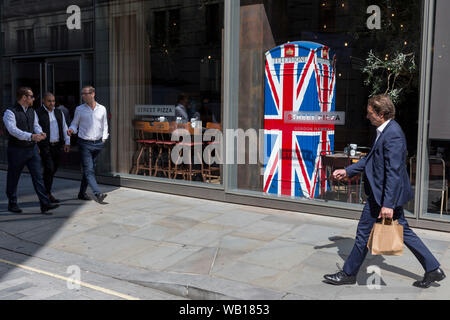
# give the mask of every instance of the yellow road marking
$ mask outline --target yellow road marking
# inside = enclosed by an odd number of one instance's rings
[[[19,264],[6,260],[0,259],[0,262],[6,264],[10,265],[30,271],[48,276],[73,283],[73,284],[77,284],[84,287],[110,295],[115,296],[127,300],[141,300],[138,298],[134,297],[114,291],[87,283],[78,280],[72,279],[48,272],[34,268]]]

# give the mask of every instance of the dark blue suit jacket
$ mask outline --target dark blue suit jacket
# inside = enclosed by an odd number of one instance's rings
[[[388,124],[368,155],[355,164],[346,168],[347,173],[350,178],[360,173],[364,170],[366,179],[365,190],[368,195],[372,194],[374,198],[379,206],[394,209],[402,206],[413,198],[413,194],[406,167],[406,159],[407,153],[405,136],[401,128],[397,122],[392,119]]]

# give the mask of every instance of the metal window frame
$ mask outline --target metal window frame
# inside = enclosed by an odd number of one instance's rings
[[[450,221],[448,219],[444,219],[440,216],[427,215],[428,211],[428,196],[424,196],[429,191],[428,185],[429,179],[428,175],[429,161],[429,152],[428,148],[431,102],[432,85],[433,63],[433,53],[436,17],[436,0],[424,0],[424,14],[422,59],[424,74],[421,78],[421,95],[419,121],[419,140],[417,160],[419,160],[417,166],[417,172],[418,182],[420,187],[416,188],[416,199],[421,200],[416,204],[417,216],[417,220],[426,221],[433,221],[445,223]]]
[[[420,83],[419,121],[418,126],[418,137],[417,154],[416,173],[415,204],[416,220],[420,220],[422,216],[423,204],[423,197],[425,189],[424,185],[426,169],[427,146],[428,132],[428,121],[431,86],[432,62],[432,47],[434,16],[434,10],[435,0],[424,0],[423,16],[421,64]]]
[[[181,182],[164,181],[160,179],[153,179],[116,175],[104,175],[98,177],[98,181],[105,184],[151,191],[239,204],[320,215],[344,218],[355,220],[359,218],[361,208],[351,207],[338,203],[325,203],[280,197],[267,196],[261,193],[242,190],[237,190],[237,166],[225,164],[223,172],[223,186],[210,186],[206,184],[192,184]],[[239,62],[240,40],[240,0],[224,0],[224,65],[227,66],[223,71],[224,86],[223,93],[224,108],[223,129],[236,128],[238,123],[238,115],[239,99],[237,93],[239,89]],[[424,203],[422,203],[424,187],[421,185],[425,177],[424,164],[428,134],[428,115],[430,102],[432,47],[435,0],[424,0],[422,62],[421,60],[420,90],[417,177],[415,212],[422,212]],[[450,224],[442,221],[430,221],[430,219],[421,219],[421,215],[417,214],[414,218],[408,218],[408,222],[413,227],[444,231],[450,231]],[[81,175],[77,172],[58,172],[58,177],[80,180]],[[0,165],[0,169],[6,170],[6,165]]]
[[[235,93],[239,92],[239,63],[240,41],[240,0],[224,0],[224,9],[225,13],[224,22],[225,35],[224,48],[224,66],[229,66],[224,68],[224,123],[223,127],[225,154],[227,150],[226,148],[228,141],[226,135],[226,130],[230,128],[236,128],[238,123],[238,117],[239,95]],[[237,165],[233,165],[225,163],[224,166],[223,179],[225,194],[234,189],[237,184]]]

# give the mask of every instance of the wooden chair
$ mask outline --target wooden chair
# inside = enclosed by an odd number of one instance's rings
[[[171,125],[167,122],[154,122],[152,125],[152,129],[156,136],[156,141],[155,143],[158,148],[158,155],[155,162],[154,176],[156,177],[159,172],[161,172],[165,174],[167,178],[171,179],[173,172],[171,164],[171,152],[173,148],[177,143],[170,140],[170,136],[172,131]],[[164,161],[167,160],[167,162]]]
[[[211,163],[211,154],[208,153],[208,161],[204,170],[203,177],[204,177],[204,181],[208,180],[209,183],[211,183],[212,179],[220,179],[221,166],[213,166]],[[205,127],[209,130],[215,130],[222,131],[222,128],[220,123],[216,123],[208,122]],[[210,141],[212,142],[207,142],[207,145],[215,145],[217,146],[221,143],[218,141]]]
[[[350,156],[333,156],[339,154],[345,155],[344,152],[326,151],[321,151],[321,159],[322,167],[318,169],[324,172],[320,179],[320,187],[325,189],[327,183],[329,184],[332,192],[336,192],[338,202],[340,198],[342,188],[347,197],[346,201],[350,203],[354,202],[358,203],[362,203],[360,184],[362,180],[362,175],[359,174],[351,178],[345,178],[342,182],[334,181],[332,174],[336,169],[342,169],[351,165],[354,162]],[[325,194],[321,194],[321,197],[324,198]],[[352,197],[354,193],[356,197]],[[355,191],[352,191],[354,187]]]
[[[193,176],[200,173],[204,181],[204,167],[202,155],[203,148],[203,143],[193,141],[193,135],[197,133],[192,127],[190,122],[185,124],[177,124],[177,129],[185,129],[190,133],[192,138],[190,142],[185,142],[185,141],[177,143],[177,146],[184,148],[189,148],[194,151],[194,153],[190,160],[188,164],[178,164],[179,161],[183,156],[181,149],[178,155],[174,170],[174,179],[179,175],[183,175],[183,179],[187,180],[192,181]],[[193,159],[195,163],[195,159],[199,160],[200,164],[200,169],[195,169],[193,166]]]
[[[437,157],[429,156],[429,181],[433,180],[433,178],[438,178],[441,182],[439,187],[432,187],[428,186],[428,191],[440,191],[441,195],[440,215],[442,217],[444,209],[444,202],[445,204],[445,212],[448,213],[448,182],[446,178],[446,163],[441,157]],[[410,169],[410,181],[413,188],[415,187],[416,179],[416,169],[417,163],[416,156],[412,156],[409,161]]]
[[[152,174],[153,150],[154,145],[155,147],[156,140],[150,137],[153,132],[151,126],[149,122],[141,121],[134,121],[134,127],[137,133],[136,142],[138,146],[138,155],[134,167],[135,169],[134,174],[138,175],[141,170],[145,171],[144,172],[145,176],[147,171],[149,176],[153,175]],[[145,161],[141,162],[142,158]]]

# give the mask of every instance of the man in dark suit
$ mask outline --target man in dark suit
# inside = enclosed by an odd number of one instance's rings
[[[404,216],[403,206],[413,198],[413,194],[406,168],[406,138],[400,126],[395,120],[395,108],[388,95],[378,95],[368,100],[367,117],[373,125],[377,127],[377,138],[369,155],[362,159],[357,163],[342,170],[337,170],[332,174],[336,180],[341,180],[347,177],[350,178],[364,171],[364,179],[365,191],[368,196],[367,202],[363,210],[357,230],[355,245],[342,270],[337,273],[324,276],[326,282],[335,285],[356,284],[356,276],[368,252],[367,243],[374,224],[377,220],[382,218],[398,220],[404,228],[404,243],[417,258],[425,270],[424,279],[413,284],[418,287],[427,288],[434,282],[443,280],[445,275],[436,259],[424,244],[410,228]]]
[[[55,98],[52,93],[46,92],[43,97],[43,106],[39,107],[36,112],[39,119],[39,124],[46,135],[46,139],[38,142],[39,149],[44,171],[43,174],[44,184],[46,191],[51,203],[59,203],[60,201],[53,196],[51,192],[54,176],[59,167],[61,155],[62,146],[67,154],[70,150],[70,138],[67,134],[68,129],[63,111],[55,109]]]
[[[27,166],[31,176],[34,188],[40,201],[42,214],[48,214],[49,210],[56,209],[58,205],[51,204],[44,187],[43,182],[41,164],[36,143],[46,139],[46,135],[39,125],[37,116],[32,107],[34,99],[32,90],[27,87],[22,87],[17,90],[16,97],[17,101],[16,105],[7,109],[4,114],[3,120],[8,133],[8,147],[7,151],[8,163],[8,167],[6,193],[9,200],[8,206],[8,210],[15,213],[21,213],[22,211],[17,204],[17,189],[19,178],[24,167]]]

